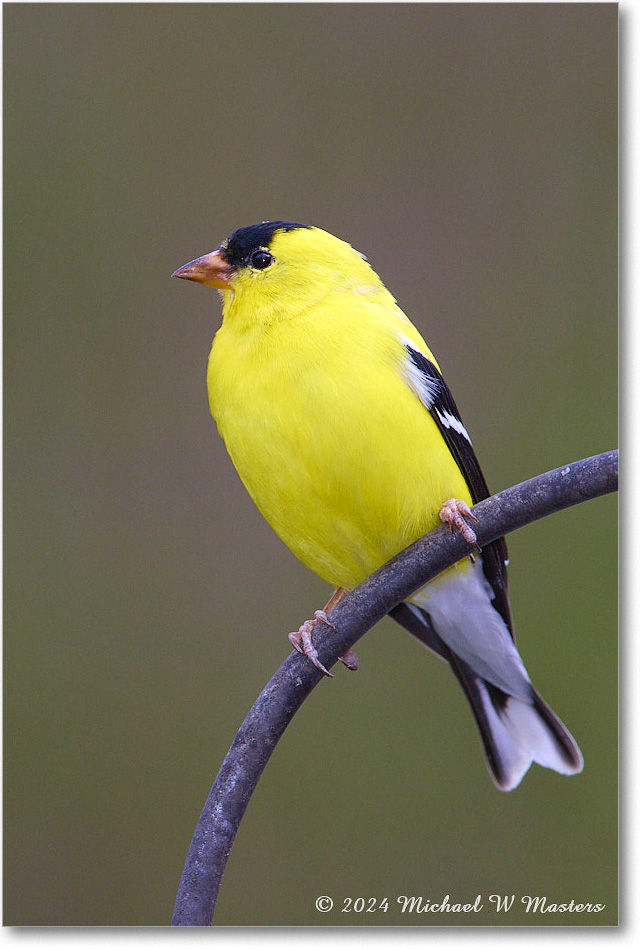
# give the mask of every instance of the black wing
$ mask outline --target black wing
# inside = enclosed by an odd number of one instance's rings
[[[474,503],[489,497],[490,492],[453,397],[437,367],[422,353],[407,343],[406,348],[410,362],[412,387],[438,426],[468,486]],[[484,573],[494,592],[493,604],[507,624],[509,630],[514,638],[512,619],[508,597],[506,568],[508,557],[506,542],[503,537],[482,549],[482,558]]]

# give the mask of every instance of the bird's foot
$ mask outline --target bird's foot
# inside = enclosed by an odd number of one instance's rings
[[[319,660],[317,651],[312,642],[311,634],[315,626],[323,624],[336,631],[336,627],[328,619],[327,612],[344,598],[347,591],[339,587],[333,594],[323,610],[315,610],[314,619],[305,621],[297,631],[288,634],[288,639],[296,651],[305,656],[325,675],[331,677],[333,676]],[[349,670],[357,670],[359,665],[358,656],[350,649],[339,658]]]
[[[320,623],[324,624],[332,629],[337,629],[328,619],[325,610],[317,610],[314,615],[314,619],[305,621],[300,627],[298,631],[292,632],[288,634],[288,639],[296,651],[305,656],[311,661],[313,665],[325,675],[333,678],[333,674],[328,671],[318,658],[318,653],[312,642],[311,634],[314,627]]]
[[[467,503],[460,499],[450,498],[444,502],[439,512],[439,516],[442,521],[450,525],[451,532],[458,530],[466,542],[473,546],[477,551],[481,551],[475,532],[471,526],[464,520],[467,518],[478,524],[481,523],[472,512]]]

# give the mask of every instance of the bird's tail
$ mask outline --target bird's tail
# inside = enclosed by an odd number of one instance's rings
[[[575,774],[583,769],[583,758],[575,740],[560,720],[533,687],[524,671],[525,681],[518,697],[494,684],[477,672],[439,636],[427,610],[415,604],[402,603],[391,612],[391,616],[434,652],[449,663],[463,689],[472,709],[480,734],[489,771],[496,787],[507,792],[517,786],[533,761],[563,774]]]

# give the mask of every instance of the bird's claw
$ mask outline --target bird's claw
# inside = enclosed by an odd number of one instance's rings
[[[339,658],[342,663],[350,670],[355,671],[359,668],[359,660],[357,656],[353,650],[349,649]]]
[[[332,678],[333,674],[328,671],[318,658],[318,653],[312,642],[311,634],[313,629],[317,624],[323,623],[333,629],[337,629],[328,620],[324,611],[315,611],[314,619],[305,621],[300,627],[298,631],[292,632],[288,634],[288,640],[297,652],[307,657],[314,666],[318,669],[326,676]]]
[[[451,532],[458,530],[466,542],[473,546],[477,551],[481,551],[475,532],[471,526],[464,520],[467,518],[480,525],[479,519],[475,516],[466,502],[460,499],[450,498],[444,502],[440,510],[439,516],[442,521],[450,525]]]
[[[325,675],[332,678],[333,674],[328,671],[318,658],[318,653],[313,644],[311,636],[313,628],[321,623],[334,630],[338,629],[329,620],[325,610],[317,610],[314,615],[314,619],[305,621],[297,631],[288,634],[289,641],[297,652],[307,657],[313,665]],[[359,665],[358,656],[350,649],[339,658],[349,670],[357,670]]]

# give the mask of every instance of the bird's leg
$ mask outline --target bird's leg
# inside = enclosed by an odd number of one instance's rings
[[[298,631],[288,634],[288,638],[295,650],[305,656],[322,672],[329,677],[334,676],[323,665],[318,658],[318,654],[312,642],[311,635],[313,628],[320,623],[335,629],[334,625],[328,620],[327,613],[346,596],[347,592],[344,588],[337,588],[333,593],[323,609],[315,611],[314,619],[306,621],[302,624]],[[349,669],[354,670],[358,669],[358,658],[352,650],[348,650],[340,659]]]
[[[444,502],[439,512],[439,516],[442,521],[450,525],[452,533],[456,528],[463,537],[466,542],[475,547],[476,551],[481,551],[475,532],[471,526],[465,522],[465,517],[479,524],[480,523],[470,509],[467,503],[462,500],[451,498]]]
[[[344,599],[348,592],[346,589],[339,587],[333,593],[321,613],[324,614],[323,620],[327,623],[327,613]],[[358,669],[359,661],[357,656],[352,649],[348,649],[339,659],[348,669],[355,671]]]

